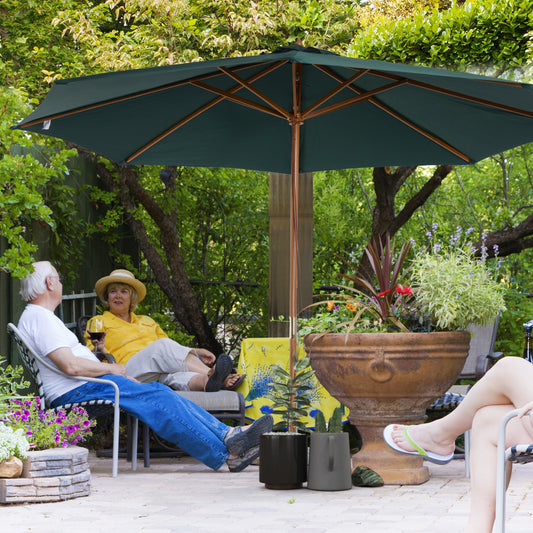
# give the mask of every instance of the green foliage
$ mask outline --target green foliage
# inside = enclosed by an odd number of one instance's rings
[[[492,279],[484,263],[473,257],[472,253],[466,250],[452,250],[442,257],[437,253],[418,253],[411,267],[413,290],[423,312],[429,314],[437,327],[442,330],[466,329],[470,324],[485,325],[496,316],[501,310],[505,309],[504,296],[505,287]]]
[[[59,241],[58,224],[64,230],[68,215],[72,216],[72,206],[67,197],[70,193],[62,184],[64,174],[67,170],[66,162],[75,152],[71,150],[59,151],[51,147],[56,143],[51,139],[49,147],[43,146],[38,149],[32,146],[30,137],[18,130],[13,130],[9,128],[30,111],[25,101],[25,95],[19,90],[2,88],[0,93],[0,234],[6,239],[7,245],[6,250],[0,258],[0,270],[10,272],[15,278],[21,278],[29,272],[38,248],[34,238],[35,232],[52,231]],[[68,231],[60,231],[66,239],[71,232],[71,226]],[[66,243],[66,249],[70,248],[73,254],[72,243]],[[56,212],[52,211],[50,204],[56,207]]]
[[[495,351],[502,351],[505,355],[522,356],[524,345],[524,329],[523,324],[533,319],[533,301],[528,293],[526,294],[521,291],[516,289],[509,290],[505,296],[506,310],[501,314],[498,327],[497,340],[495,344]]]
[[[0,78],[2,87],[17,87],[26,90],[32,98],[41,98],[48,90],[52,82],[58,78],[79,76],[83,74],[86,68],[85,58],[78,45],[74,45],[68,34],[63,34],[51,22],[57,12],[86,2],[76,2],[72,0],[50,0],[46,2],[35,0],[2,0],[0,7]]]
[[[329,284],[339,272],[345,272],[348,266],[338,258],[346,258],[355,263],[363,254],[367,239],[371,229],[374,196],[371,169],[345,169],[336,171],[320,172],[313,173],[313,193],[314,197],[313,216],[313,276],[316,293],[320,286]]]
[[[21,400],[17,399],[11,400],[8,410],[3,413],[3,423],[15,430],[22,430],[26,438],[35,449],[44,449],[76,445],[90,436],[97,422],[90,419],[86,411],[81,407],[73,407],[67,412],[63,409],[42,411],[39,397],[28,400]]]
[[[337,295],[335,299],[331,300],[325,304],[322,302],[315,303],[316,309],[312,316],[307,318],[298,318],[298,340],[301,341],[307,334],[338,333],[355,333],[378,332],[388,332],[388,327],[379,318],[369,313],[364,313],[367,309],[362,309],[363,313],[358,313],[361,309],[353,303],[354,300],[353,295]]]
[[[383,19],[382,23],[372,25],[357,35],[348,48],[348,55],[359,57],[443,67],[450,66],[463,69],[472,65],[482,65],[496,67],[502,70],[520,66],[526,63],[531,52],[529,48],[533,6],[532,0],[504,0],[496,2],[492,0],[476,0],[455,6],[442,12],[435,11],[429,15],[421,12],[402,19]]]
[[[322,411],[318,410],[315,415],[315,432],[324,433],[343,433],[342,418],[344,409],[340,405],[334,409],[328,422],[327,423],[324,415]]]
[[[24,397],[19,395],[19,391],[27,390],[29,386],[29,382],[23,379],[23,368],[20,366],[5,365],[6,362],[4,358],[0,357],[0,416],[6,410],[7,402],[10,398],[22,398]]]
[[[511,77],[510,65],[525,69],[533,56],[531,36],[532,0],[478,0],[445,9],[451,2],[441,2],[437,13],[435,1],[397,0],[375,0],[362,9],[355,0],[331,0],[314,2],[261,0],[257,2],[213,0],[114,0],[90,2],[71,0],[52,0],[44,4],[35,1],[5,0],[0,8],[0,74],[3,88],[13,86],[26,91],[19,101],[34,104],[46,93],[52,80],[110,70],[133,68],[272,51],[278,45],[291,44],[299,38],[311,45],[350,55],[464,69],[483,63]],[[268,241],[265,181],[250,172],[250,188],[240,189],[248,174],[244,173],[234,189],[215,190],[216,201],[207,194],[176,196],[181,239],[179,245],[188,247],[185,255],[189,277],[202,284],[195,286],[214,328],[229,309],[234,315],[232,328],[242,329],[243,335],[260,336],[266,333]],[[29,112],[27,105],[17,116],[1,121],[0,158],[9,153],[0,176],[0,230],[12,239],[1,267],[22,277],[36,252],[42,231],[60,245],[55,257],[67,257],[66,252],[78,252],[83,236],[71,193],[61,188],[63,172],[56,172],[53,178],[40,177],[41,168],[20,154],[16,157],[8,147],[17,144],[32,148],[26,135],[4,129]],[[399,235],[406,240],[438,222],[443,236],[452,235],[457,225],[474,226],[477,234],[519,225],[532,190],[532,145],[488,159],[471,167],[459,167],[400,230]],[[315,173],[314,232],[314,284],[325,284],[346,267],[335,256],[357,260],[362,254],[372,227],[374,194],[370,169]],[[102,192],[92,200],[104,215],[98,223],[105,232],[92,234],[110,244],[115,242],[107,234],[123,237],[124,208],[111,208],[109,193]],[[532,263],[525,251],[503,260],[502,269],[513,283],[526,288]],[[401,187],[396,200],[397,213],[425,183],[428,169],[420,169]],[[223,200],[241,192],[255,201],[248,205],[237,202],[231,216]],[[217,280],[259,282],[260,288],[223,286],[206,284]],[[226,217],[226,248],[222,248],[220,212],[217,201],[222,203]],[[117,262],[131,268],[132,257],[117,254]],[[210,190],[220,175],[215,171],[206,189]],[[13,204],[4,203],[4,182]],[[184,187],[204,179],[203,170]],[[157,191],[157,170],[150,179]],[[76,268],[61,269],[76,276]],[[160,237],[156,231],[150,233],[154,242]],[[264,203],[259,208],[254,199],[261,198]],[[166,206],[164,193],[157,197]]]
[[[248,55],[274,50],[277,46],[292,44],[301,39],[306,45],[332,48],[343,46],[358,30],[358,2],[346,0],[314,0],[309,2],[261,0],[257,2],[216,0],[197,0],[193,2],[164,0],[156,2],[149,0],[124,0],[93,4],[74,2],[59,11],[53,21],[54,26],[71,38],[82,51],[94,70],[112,70],[171,64],[232,56]]]
[[[295,428],[305,432],[307,431],[307,427],[300,419],[308,415],[311,404],[313,389],[308,383],[314,374],[314,370],[311,369],[309,358],[303,357],[294,362],[294,377],[291,378],[290,373],[278,365],[273,365],[272,369],[275,379],[267,396],[273,401],[273,407],[271,413],[281,416],[281,421],[274,425],[274,431],[282,431],[286,429],[293,432]]]

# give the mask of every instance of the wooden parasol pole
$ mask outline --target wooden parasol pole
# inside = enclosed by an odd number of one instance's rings
[[[298,220],[299,186],[300,137],[301,117],[301,82],[302,66],[299,62],[292,65],[293,91],[293,114],[291,120],[291,191],[290,214],[290,287],[289,310],[289,373],[292,380],[295,374],[294,363],[297,356],[297,328],[298,302],[297,298],[298,294]],[[289,423],[288,431],[294,431],[293,425]],[[296,401],[293,396],[291,402]]]

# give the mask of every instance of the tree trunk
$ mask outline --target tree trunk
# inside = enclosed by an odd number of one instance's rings
[[[417,193],[410,198],[401,211],[397,215],[395,204],[397,194],[408,178],[416,170],[417,166],[398,167],[394,170],[390,167],[376,167],[373,171],[373,178],[376,197],[376,204],[373,211],[372,230],[369,242],[382,239],[388,233],[392,238],[398,231],[411,217],[418,208],[422,206],[431,195],[441,184],[443,180],[452,170],[454,166],[442,165],[436,168],[432,176]],[[367,256],[364,254],[358,266],[357,275],[372,280],[372,273]]]
[[[199,305],[198,300],[191,286],[179,248],[179,242],[176,230],[176,219],[177,215],[176,210],[164,211],[139,182],[134,167],[114,165],[119,177],[117,181],[104,164],[97,163],[98,174],[108,189],[115,192],[125,210],[127,221],[152,271],[159,286],[171,303],[176,319],[195,339],[199,347],[207,348],[216,355],[220,354],[223,350]],[[159,229],[159,235],[165,256],[160,255],[150,240],[145,225],[134,215],[138,202],[142,205]],[[169,172],[165,176],[164,182],[169,193],[175,188],[176,174],[175,169],[165,169]]]

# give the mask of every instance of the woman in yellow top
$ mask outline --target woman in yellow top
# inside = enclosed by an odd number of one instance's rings
[[[185,347],[170,339],[156,322],[148,316],[137,315],[133,312],[138,304],[146,296],[146,286],[127,270],[119,269],[96,281],[95,290],[107,309],[103,314],[92,317],[87,326],[87,332],[104,332],[104,336],[98,340],[93,338],[89,341],[99,352],[112,354],[117,363],[126,365],[126,374],[142,382],[158,381],[176,390],[185,390],[214,392],[222,389],[233,390],[242,382],[245,376],[232,373],[232,360],[228,355],[222,354],[216,359],[213,353],[205,349],[194,349]]]

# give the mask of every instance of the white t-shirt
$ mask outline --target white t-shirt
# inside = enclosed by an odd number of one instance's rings
[[[70,348],[75,356],[98,362],[96,356],[85,346],[80,343],[76,337],[53,312],[39,305],[28,304],[20,317],[18,327],[25,341],[32,350],[40,356],[45,358],[54,351],[60,348]],[[77,380],[57,374],[37,362],[40,372],[46,396],[49,402],[71,390],[86,383],[85,381]],[[47,360],[54,366],[53,361]]]

